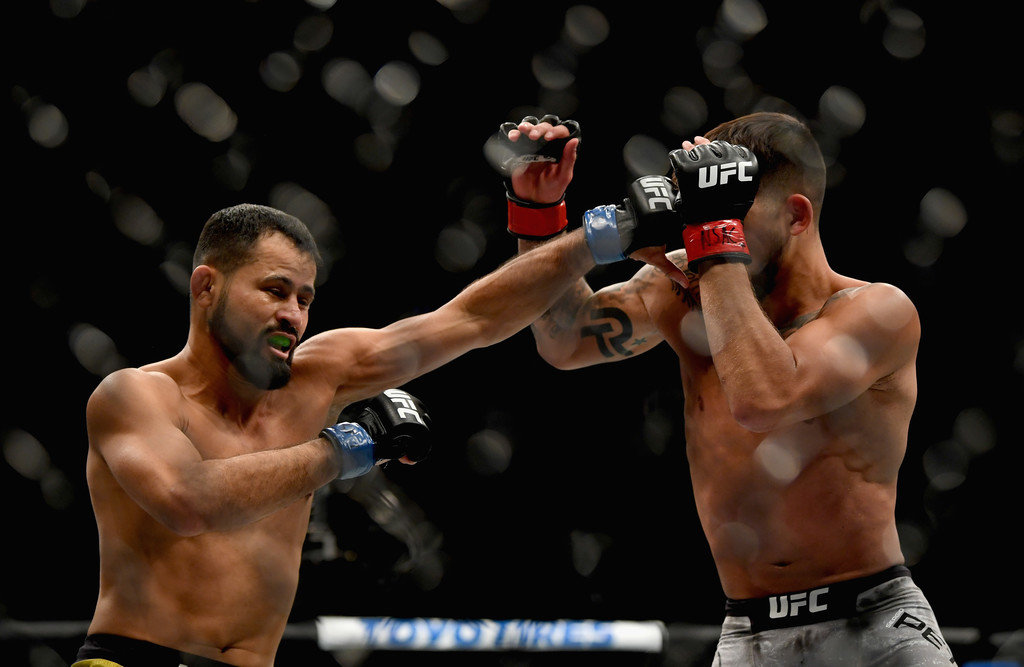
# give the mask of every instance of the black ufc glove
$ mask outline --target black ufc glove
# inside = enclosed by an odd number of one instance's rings
[[[659,246],[674,249],[682,246],[683,222],[674,209],[676,196],[672,182],[665,176],[652,175],[639,178],[630,185],[627,196],[620,205],[603,205],[585,212],[583,222],[586,241],[597,263],[602,264],[620,261],[639,248]]]
[[[681,149],[674,150],[669,155],[679,192],[680,202],[677,207],[686,225],[684,237],[689,266],[696,272],[699,264],[709,260],[751,262],[743,231],[742,221],[752,205],[759,186],[759,168],[756,156],[748,148],[721,141],[714,141],[708,144],[699,145],[688,151]]]
[[[401,389],[388,389],[374,397],[347,407],[338,417],[338,423],[322,430],[320,434],[334,444],[343,464],[339,479],[346,479],[368,473],[377,462],[405,457],[413,461],[420,461],[427,457],[431,448],[430,419],[422,403],[414,397]]]

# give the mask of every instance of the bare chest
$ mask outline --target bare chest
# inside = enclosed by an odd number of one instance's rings
[[[242,418],[222,412],[210,406],[187,402],[182,408],[181,429],[204,458],[227,458],[262,451],[286,447],[314,439],[323,425],[323,408],[293,400],[277,400]]]
[[[695,490],[709,505],[738,507],[751,504],[764,508],[791,501],[797,505],[831,491],[866,484],[888,484],[894,481],[903,453],[906,421],[900,413],[886,406],[886,397],[869,391],[848,404],[826,414],[787,425],[766,433],[749,431],[738,424],[732,415],[720,380],[711,363],[700,361],[683,367],[685,402],[684,416],[687,454]]]

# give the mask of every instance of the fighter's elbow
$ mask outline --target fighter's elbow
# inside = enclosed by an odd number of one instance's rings
[[[550,366],[558,370],[572,370],[574,367],[567,358],[555,357],[547,356],[542,354],[541,357]]]
[[[540,357],[548,364],[558,370],[573,370],[580,367],[580,364],[576,361],[571,353],[561,349],[558,349],[547,346],[538,341],[537,346],[537,350]]]
[[[785,410],[783,406],[773,401],[757,400],[749,398],[741,398],[729,401],[729,409],[735,421],[744,428],[752,432],[763,433],[774,430],[784,418]]]
[[[181,488],[172,488],[164,496],[158,507],[152,512],[156,519],[175,534],[184,537],[191,537],[215,530],[214,523],[211,518],[211,513],[204,510],[194,495]]]
[[[162,512],[156,516],[157,520],[172,532],[181,537],[193,537],[210,531],[211,529],[209,522],[205,521],[201,515],[193,512],[176,510],[170,510]]]

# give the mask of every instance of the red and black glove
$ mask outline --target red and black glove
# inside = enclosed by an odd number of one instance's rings
[[[567,225],[567,219],[564,193],[556,202],[542,203],[529,201],[519,198],[514,191],[511,179],[514,170],[524,164],[535,162],[559,162],[566,144],[572,139],[581,137],[580,125],[574,120],[561,121],[557,116],[549,114],[538,119],[534,116],[526,116],[520,123],[508,122],[502,123],[496,136],[494,161],[502,175],[507,194],[508,230],[513,236],[531,240],[544,240],[557,236]],[[549,123],[553,126],[565,125],[571,133],[566,137],[548,141],[542,137],[534,141],[524,134],[516,141],[509,140],[508,134],[524,121],[532,124]]]
[[[742,222],[754,201],[759,186],[759,168],[756,156],[748,148],[721,141],[714,141],[708,144],[699,145],[690,150],[676,149],[669,154],[679,193],[679,201],[676,208],[685,223],[684,240],[689,268],[697,273],[701,264],[710,261],[734,261],[750,263],[751,259],[745,238]]]

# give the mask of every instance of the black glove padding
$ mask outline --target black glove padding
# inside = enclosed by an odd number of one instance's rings
[[[677,207],[686,225],[684,236],[688,265],[694,271],[700,271],[700,267],[719,262],[752,262],[745,238],[742,222],[753,204],[759,185],[759,166],[756,156],[748,148],[721,141],[714,142],[699,145],[688,151],[680,149],[672,151],[669,155],[679,192],[679,203]]]
[[[526,116],[518,123],[509,121],[501,124],[498,131],[488,142],[485,151],[489,160],[502,176],[509,199],[523,206],[538,205],[518,198],[515,194],[511,181],[514,170],[520,165],[533,162],[560,162],[567,142],[574,138],[581,138],[580,124],[573,120],[562,120],[556,115],[548,114],[539,119],[534,116]],[[534,140],[523,134],[514,142],[508,138],[508,134],[524,121],[535,125],[546,122],[554,126],[563,125],[570,130],[569,136],[549,141],[542,138]],[[552,206],[556,203],[539,204],[539,206]]]
[[[495,162],[506,179],[510,179],[515,168],[525,163],[538,162],[559,162],[569,140],[581,137],[580,125],[574,120],[561,120],[557,115],[547,114],[538,120],[535,116],[526,116],[518,123],[509,121],[501,124],[498,133],[498,148],[495,153]],[[522,123],[528,123],[535,125],[547,122],[553,126],[563,125],[570,130],[569,136],[548,141],[542,137],[534,140],[524,133],[514,142],[508,138],[508,134]]]
[[[413,462],[425,459],[431,450],[430,417],[421,401],[401,389],[388,389],[374,397],[349,406],[339,414],[337,422],[352,422],[361,425],[374,441],[374,458],[378,461],[406,457]]]
[[[389,389],[374,397],[349,406],[339,414],[338,423],[323,429],[319,435],[327,440],[335,447],[340,469],[338,479],[348,479],[365,474],[382,461],[406,457],[411,461],[423,460],[431,450],[430,419],[421,402],[406,392],[398,389]]]
[[[696,146],[688,151],[681,149],[673,150],[669,155],[681,202],[679,209],[685,223],[691,224],[730,219],[743,220],[752,205],[759,186],[759,166],[756,156],[748,148],[719,140]]]
[[[664,246],[669,251],[683,246],[683,222],[675,210],[676,196],[672,182],[666,176],[650,175],[637,179],[629,186],[626,197],[620,206],[604,205],[587,211],[584,215],[585,238],[596,261],[600,264],[610,263],[624,259],[631,253],[640,248]]]

